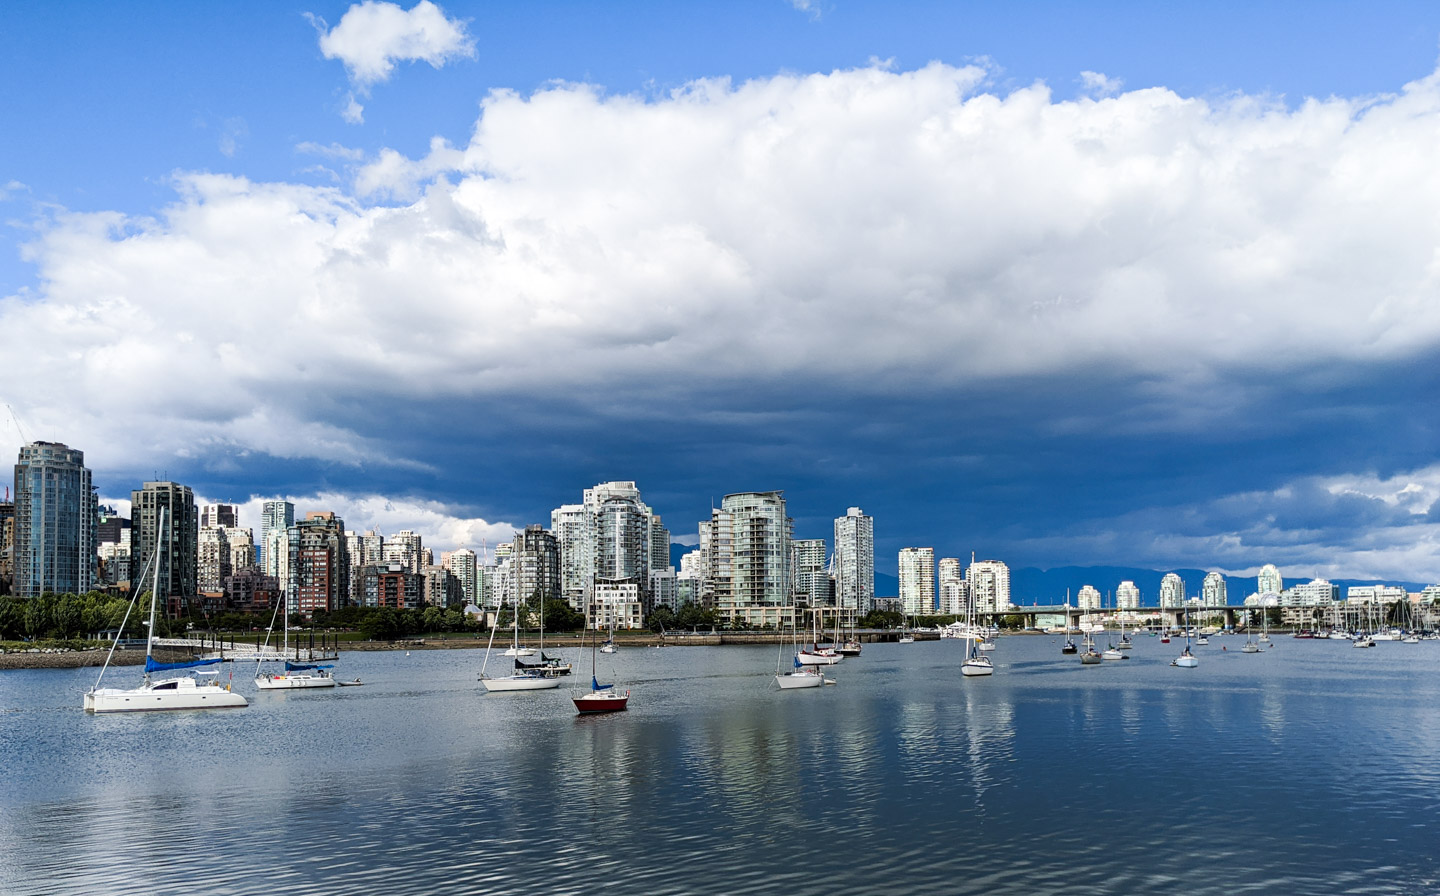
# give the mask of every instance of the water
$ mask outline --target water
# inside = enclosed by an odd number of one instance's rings
[[[22,894],[355,894],[548,893],[688,894],[979,893],[1433,893],[1439,891],[1440,642],[1353,650],[1347,642],[1277,640],[1271,652],[1244,656],[1239,637],[1213,638],[1193,671],[1168,667],[1179,646],[1140,636],[1130,660],[1083,667],[1051,636],[1001,638],[991,679],[961,679],[959,641],[873,646],[829,671],[838,686],[780,693],[771,680],[777,653],[769,647],[626,649],[601,661],[601,674],[633,689],[628,713],[577,718],[565,691],[486,696],[476,681],[482,653],[464,650],[344,654],[338,674],[367,680],[365,687],[255,695],[247,667],[235,670],[248,710],[87,717],[78,707],[95,670],[0,671],[0,892]],[[139,673],[120,668],[112,682],[128,686]]]

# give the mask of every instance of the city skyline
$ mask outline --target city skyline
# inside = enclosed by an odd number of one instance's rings
[[[1440,120],[1440,11],[1421,3],[1213,11],[1037,4],[1019,10],[778,1],[706,8],[643,4],[554,15],[522,5],[279,3],[256,9],[17,7],[0,37],[0,72],[19,89],[0,106],[0,127],[29,136],[0,151],[0,330],[11,337],[0,359],[0,452],[47,440],[83,450],[102,504],[118,504],[144,481],[183,482],[201,503],[235,503],[253,527],[265,499],[338,515],[351,530],[422,531],[438,551],[507,540],[596,482],[635,480],[676,541],[687,545],[727,494],[782,490],[797,539],[830,539],[849,506],[872,516],[876,572],[895,574],[901,547],[933,546],[935,557],[1002,557],[1012,568],[1074,566],[1196,567],[1253,576],[1264,563],[1332,579],[1440,580],[1440,436],[1430,410],[1440,333],[1434,265],[1440,183],[1429,161]]]

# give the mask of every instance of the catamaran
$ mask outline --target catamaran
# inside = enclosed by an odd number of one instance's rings
[[[84,695],[83,706],[85,711],[95,713],[247,707],[249,703],[244,696],[232,692],[229,684],[221,685],[214,671],[197,671],[201,667],[221,663],[222,659],[216,658],[167,663],[157,662],[153,657],[156,626],[156,608],[159,601],[160,577],[160,551],[158,547],[151,559],[155,569],[151,600],[144,678],[141,686],[131,689],[101,688],[100,684],[118,643],[118,633],[95,685]],[[189,668],[198,669],[191,676],[152,680],[151,673]],[[157,531],[165,534],[165,508],[161,507],[159,515]],[[133,597],[120,626],[122,632],[136,601]],[[136,580],[143,582],[144,571]]]

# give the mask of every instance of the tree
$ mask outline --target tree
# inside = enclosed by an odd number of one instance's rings
[[[653,609],[646,619],[646,625],[652,632],[663,632],[668,629],[674,628],[676,624],[674,611],[665,606],[658,606]]]
[[[397,617],[396,610],[386,607],[376,609],[360,623],[360,631],[368,641],[394,641],[399,635],[401,630],[400,621]]]
[[[584,615],[577,611],[564,599],[553,598],[545,602],[545,628],[554,631],[577,631],[584,627],[585,619]]]

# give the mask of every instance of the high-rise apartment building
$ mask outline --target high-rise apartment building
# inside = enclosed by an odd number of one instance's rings
[[[289,581],[287,589],[287,611],[308,615],[318,612],[330,612],[342,608],[349,597],[349,577],[350,567],[343,520],[331,512],[312,512],[289,529]]]
[[[238,527],[238,507],[233,504],[216,503],[204,505],[201,510],[200,521],[200,528],[215,527],[229,529]]]
[[[1168,573],[1162,577],[1160,588],[1160,607],[1167,609],[1179,609],[1184,605],[1185,589],[1183,581],[1177,573]]]
[[[796,539],[792,541],[791,566],[793,581],[792,593],[794,602],[813,608],[830,606],[832,599],[831,583],[827,566],[826,545],[824,539]]]
[[[1133,581],[1126,580],[1120,583],[1116,591],[1116,605],[1119,610],[1137,610],[1140,605],[1140,591]]]
[[[785,627],[793,624],[793,608],[790,602],[790,547],[794,522],[788,518],[782,491],[732,493],[723,497],[720,508],[713,509],[709,524],[701,526],[701,547],[706,553],[706,578],[701,599],[728,625],[743,627]]]
[[[934,548],[930,547],[905,547],[899,553],[899,595],[903,612],[909,616],[932,615],[935,611]]]
[[[1228,604],[1227,586],[1223,575],[1215,570],[1207,573],[1203,581],[1201,594],[1202,602],[1206,607],[1219,606],[1224,606]]]
[[[477,578],[477,557],[474,551],[463,548],[454,551],[442,553],[442,566],[451,571],[458,581],[463,599],[468,604],[477,604],[478,597]]]
[[[968,591],[959,558],[940,558],[937,565],[937,572],[939,595],[938,610],[943,615],[957,616],[965,613],[968,597]]]
[[[262,514],[260,552],[260,566],[264,573],[278,579],[283,585],[289,581],[289,531],[295,521],[295,508],[291,502],[280,500],[263,501]]]
[[[845,516],[835,519],[834,526],[835,574],[836,605],[862,615],[871,611],[874,599],[874,534],[873,519],[857,507],[850,507]]]
[[[972,560],[967,570],[967,583],[971,591],[971,597],[977,613],[990,613],[1003,612],[1009,609],[1011,603],[1009,567],[1003,562],[996,560],[975,561],[972,556]]]
[[[14,537],[14,503],[10,501],[0,501],[0,594],[11,594],[13,585],[14,555],[13,549]]]
[[[425,564],[423,541],[421,536],[410,530],[401,530],[384,541],[382,548],[382,562],[387,565],[400,564],[409,572],[419,574]]]
[[[198,532],[197,547],[197,588],[200,593],[213,594],[222,592],[225,579],[231,575],[233,571],[230,549],[226,529],[216,526],[202,526]]]
[[[1094,612],[1102,609],[1102,600],[1100,592],[1093,585],[1085,584],[1079,591],[1077,595],[1077,608],[1084,612]]]
[[[158,553],[160,566],[161,595],[170,599],[172,607],[198,593],[198,514],[192,490],[188,487],[169,481],[144,482],[141,489],[132,491],[131,565],[132,577],[138,576]],[[159,514],[162,508],[165,512],[165,532],[158,531]]]
[[[562,505],[551,512],[551,531],[560,547],[560,584],[562,595],[574,608],[583,610],[589,605],[597,582],[636,584],[643,603],[648,604],[650,570],[669,568],[669,534],[660,519],[642,499],[634,481],[611,481],[584,490],[581,504]]]
[[[516,599],[523,604],[533,600],[546,601],[560,597],[560,552],[558,543],[554,536],[539,525],[531,525],[515,536],[513,551],[510,558]]]
[[[14,471],[15,498],[10,526],[10,562],[14,593],[20,596],[39,596],[46,592],[83,594],[92,588],[98,563],[96,548],[97,503],[92,486],[92,473],[84,465],[84,453],[60,443],[34,442],[21,447]]]
[[[1283,579],[1277,567],[1272,564],[1266,564],[1261,569],[1257,577],[1257,593],[1263,596],[1268,594],[1281,595],[1284,590]]]

